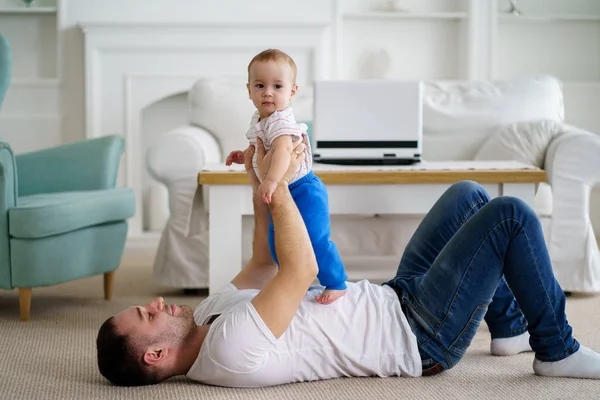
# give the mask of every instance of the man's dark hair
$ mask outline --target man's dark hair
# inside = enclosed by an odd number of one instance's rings
[[[97,339],[97,353],[98,367],[102,375],[112,383],[119,386],[138,386],[155,384],[160,382],[158,375],[144,364],[140,356],[136,354],[136,350],[134,344],[129,340],[127,336],[118,334],[116,328],[113,316],[104,322],[99,331]]]

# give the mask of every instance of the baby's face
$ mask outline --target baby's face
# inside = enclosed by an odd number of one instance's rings
[[[290,101],[294,96],[297,90],[297,86],[294,82],[293,72],[291,66],[284,62],[278,62],[269,61],[265,62],[256,62],[251,65],[250,70],[250,81],[247,85],[250,98],[258,111],[261,118],[269,116],[274,112],[282,110],[288,106]]]

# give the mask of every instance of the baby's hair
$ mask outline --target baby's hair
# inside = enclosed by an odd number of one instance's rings
[[[297,68],[295,62],[289,55],[282,51],[277,49],[267,49],[254,56],[250,62],[248,66],[248,82],[250,82],[250,69],[253,63],[258,62],[265,62],[269,61],[278,62],[286,62],[290,66],[292,70],[293,82],[295,84],[297,72]]]

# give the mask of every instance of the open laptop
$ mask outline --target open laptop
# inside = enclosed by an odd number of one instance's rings
[[[315,82],[313,129],[312,141],[314,162],[347,165],[403,165],[419,162],[422,151],[422,108],[423,86],[421,81],[374,80],[358,80],[347,81],[330,80]]]

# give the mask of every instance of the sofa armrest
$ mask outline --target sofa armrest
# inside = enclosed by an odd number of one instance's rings
[[[557,279],[563,289],[569,291],[600,291],[600,285],[596,277],[600,269],[600,253],[590,218],[590,198],[591,190],[595,183],[600,181],[600,136],[565,124],[565,132],[553,139],[547,150],[545,166],[552,189],[553,205],[551,226],[547,239],[554,271]]]
[[[569,125],[565,125],[563,133],[555,137],[550,143],[546,152],[544,165],[548,175],[548,179],[550,184],[559,179],[569,181],[576,182],[582,185],[592,186],[600,180],[600,135]]]
[[[221,149],[215,138],[205,129],[191,125],[174,129],[159,136],[146,152],[146,166],[152,177],[168,186],[176,182],[191,179],[195,184],[198,172],[208,163],[221,163]]]
[[[24,154],[16,156],[16,162],[19,174],[19,185],[18,190],[20,196],[30,195],[40,193],[53,193],[66,191],[107,189],[115,186],[120,160],[124,147],[124,141],[122,137],[116,136],[106,136],[100,138],[80,141],[52,148]]]
[[[213,135],[206,130],[197,126],[190,126],[181,127],[160,135],[156,141],[146,152],[146,166],[151,176],[166,186],[169,194],[169,206],[170,212],[169,223],[184,236],[192,235],[201,230],[206,218],[204,205],[207,200],[197,181],[197,175],[206,164],[222,162],[221,149]]]
[[[8,210],[16,206],[17,196],[17,185],[16,166],[12,150],[8,144],[4,142],[0,142],[0,288],[5,289],[11,289],[10,262],[9,232],[8,215]]]

